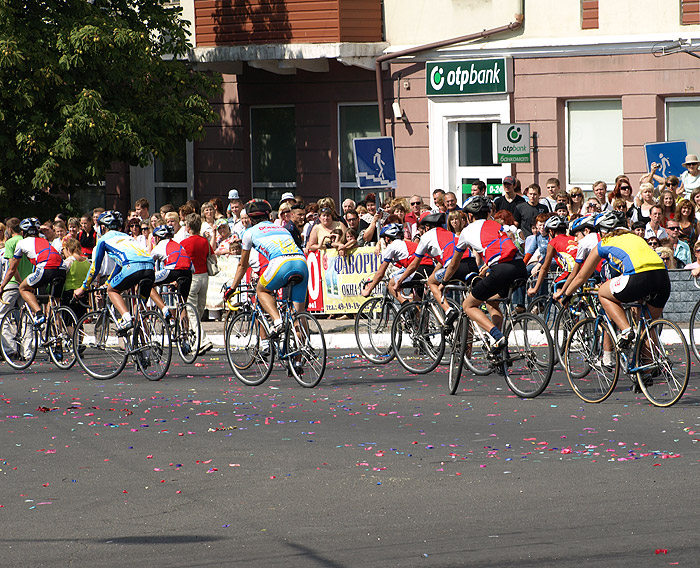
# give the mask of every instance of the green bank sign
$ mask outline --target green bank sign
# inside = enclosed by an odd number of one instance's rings
[[[426,63],[426,92],[428,96],[445,96],[500,93],[507,93],[507,81],[506,77],[507,69],[505,58],[494,59],[430,62]]]

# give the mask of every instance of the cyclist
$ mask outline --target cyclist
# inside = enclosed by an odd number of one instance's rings
[[[109,210],[102,213],[98,219],[98,224],[105,229],[93,251],[93,262],[81,287],[75,290],[74,295],[80,298],[99,273],[103,263],[110,259],[114,261],[115,266],[107,281],[107,289],[108,297],[121,316],[117,324],[118,331],[123,333],[133,327],[133,322],[126,303],[122,296],[123,292],[145,280],[145,285],[138,290],[144,300],[148,298],[155,279],[154,260],[145,249],[138,244],[134,238],[122,232],[123,224],[123,216],[119,211]]]
[[[562,287],[553,294],[553,299],[557,300],[565,294],[569,293],[569,285],[576,276],[591,251],[596,248],[600,240],[600,236],[595,228],[595,220],[598,215],[587,215],[570,221],[569,232],[577,241],[577,247],[574,267],[571,271]],[[602,264],[602,259],[595,272],[596,275],[600,275]]]
[[[490,334],[494,341],[492,348],[494,354],[506,346],[507,340],[501,331],[503,317],[497,298],[506,297],[510,287],[517,279],[527,279],[527,272],[521,254],[511,239],[503,231],[499,222],[488,219],[491,208],[490,200],[482,196],[474,196],[465,203],[464,208],[468,216],[469,224],[461,233],[455,249],[455,257],[453,262],[459,262],[466,249],[471,249],[480,256],[484,263],[479,274],[485,277],[473,286],[471,293],[464,300],[463,307],[465,314]],[[455,273],[455,265],[450,265],[444,276],[444,283]],[[491,319],[480,309],[481,303],[485,303]],[[449,326],[454,320],[445,323]]]
[[[401,303],[408,301],[399,292],[395,284],[405,271],[407,266],[413,261],[418,244],[412,240],[404,239],[404,229],[399,223],[390,223],[380,229],[380,238],[384,240],[387,245],[382,254],[382,262],[372,281],[368,282],[361,292],[362,296],[367,297],[383,278],[389,265],[393,262],[399,269],[390,277],[387,288],[389,292]],[[433,268],[433,262],[431,257],[427,256],[420,261],[417,270],[406,280],[410,281],[417,273],[421,279],[426,278]]]
[[[652,319],[659,318],[670,295],[671,286],[668,272],[662,260],[643,238],[636,235],[627,228],[627,221],[624,213],[617,211],[609,211],[599,215],[596,219],[596,229],[606,234],[591,252],[577,275],[567,287],[567,291],[577,289],[592,275],[601,259],[606,260],[608,264],[618,275],[605,282],[599,287],[598,296],[602,306],[608,315],[621,331],[618,336],[618,347],[628,347],[634,339],[634,331],[630,326],[621,304],[634,302],[648,296],[647,305]],[[567,294],[561,298],[565,305],[571,296]]]
[[[407,267],[396,283],[396,288],[400,289],[403,282],[408,280],[418,268],[426,256],[432,257],[435,261],[434,268],[428,279],[428,285],[434,297],[440,304],[446,315],[445,323],[455,320],[458,315],[458,310],[450,307],[443,295],[440,288],[440,283],[449,281],[445,277],[447,269],[451,266],[450,279],[463,280],[469,274],[477,270],[477,263],[471,251],[467,251],[467,257],[463,259],[461,253],[458,260],[455,256],[457,240],[457,235],[444,228],[445,222],[445,213],[434,213],[421,217],[418,224],[431,228],[421,236],[415,252],[415,257]]]
[[[575,264],[575,259],[577,251],[577,243],[574,237],[567,235],[567,223],[561,216],[555,215],[545,221],[545,228],[548,232],[549,240],[543,263],[538,275],[535,285],[528,289],[527,292],[530,297],[534,297],[542,285],[548,273],[553,259],[564,272],[554,280],[555,284],[565,281],[573,269]]]
[[[156,262],[162,263],[162,268],[156,272],[154,284],[158,285],[176,282],[178,287],[178,292],[182,302],[186,301],[190,290],[194,268],[188,253],[181,244],[173,240],[174,234],[173,228],[168,225],[160,225],[153,230],[156,244],[150,253]],[[161,310],[166,319],[170,319],[170,311],[155,288],[151,290],[150,298]]]
[[[292,236],[286,229],[274,225],[270,220],[271,206],[266,200],[254,199],[246,203],[245,210],[253,225],[243,233],[241,258],[231,288],[237,289],[249,266],[251,250],[255,249],[268,259],[268,266],[259,279],[256,290],[258,300],[262,308],[273,320],[273,336],[278,336],[282,329],[282,320],[277,305],[275,292],[294,280],[295,284],[291,288],[290,296],[297,311],[303,311],[306,300],[309,273],[305,258],[301,250],[296,244]],[[301,365],[301,361],[296,361],[295,365]]]
[[[38,236],[41,223],[36,217],[22,219],[19,225],[23,238],[15,245],[13,257],[0,285],[0,298],[8,283],[17,273],[20,261],[24,257],[28,258],[35,268],[19,285],[19,293],[21,297],[29,306],[34,315],[34,327],[40,327],[46,320],[35,294],[34,289],[48,285],[55,279],[63,280],[57,292],[59,299],[66,276],[66,272],[61,254],[43,237]]]

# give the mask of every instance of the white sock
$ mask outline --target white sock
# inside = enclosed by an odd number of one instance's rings
[[[167,318],[169,316],[170,312],[170,311],[169,307],[165,306],[166,307],[162,308],[162,312],[163,316]]]
[[[282,325],[282,319],[280,318],[273,321],[273,327],[276,328],[281,327]]]
[[[612,365],[613,361],[613,352],[611,351],[604,351],[603,356],[603,364],[606,365]]]
[[[625,329],[620,331],[620,335],[623,336],[627,335],[630,332],[631,328],[632,327],[629,327]]]
[[[122,315],[122,321],[126,322],[130,322],[132,319],[132,317],[130,313],[128,312]]]

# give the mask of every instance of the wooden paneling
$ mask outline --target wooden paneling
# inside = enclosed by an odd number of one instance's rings
[[[382,40],[382,21],[381,0],[195,0],[195,25],[198,46],[236,45],[278,43],[374,42]]]
[[[581,9],[582,21],[581,25],[582,29],[599,29],[599,4],[598,0],[582,0],[581,5]]]
[[[700,0],[681,0],[681,24],[686,25],[700,24]]]

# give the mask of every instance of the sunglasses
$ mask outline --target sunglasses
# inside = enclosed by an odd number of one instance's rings
[[[665,185],[667,187],[671,187],[676,186],[679,184],[677,183],[666,182]]]
[[[654,246],[654,245],[658,245],[661,243],[658,241],[651,240],[647,241],[649,245]]]
[[[631,187],[629,186],[620,186],[620,190],[631,190]]]
[[[670,257],[666,256],[661,256],[662,260],[666,261],[670,261]]]
[[[579,193],[573,193],[572,192],[571,197],[577,197],[575,198],[582,197],[583,197],[583,194]]]
[[[667,230],[671,230],[673,231],[680,230],[680,227],[676,226],[672,227],[667,227]]]
[[[411,202],[410,205],[419,205],[422,203],[419,201],[415,201],[417,202]]]

